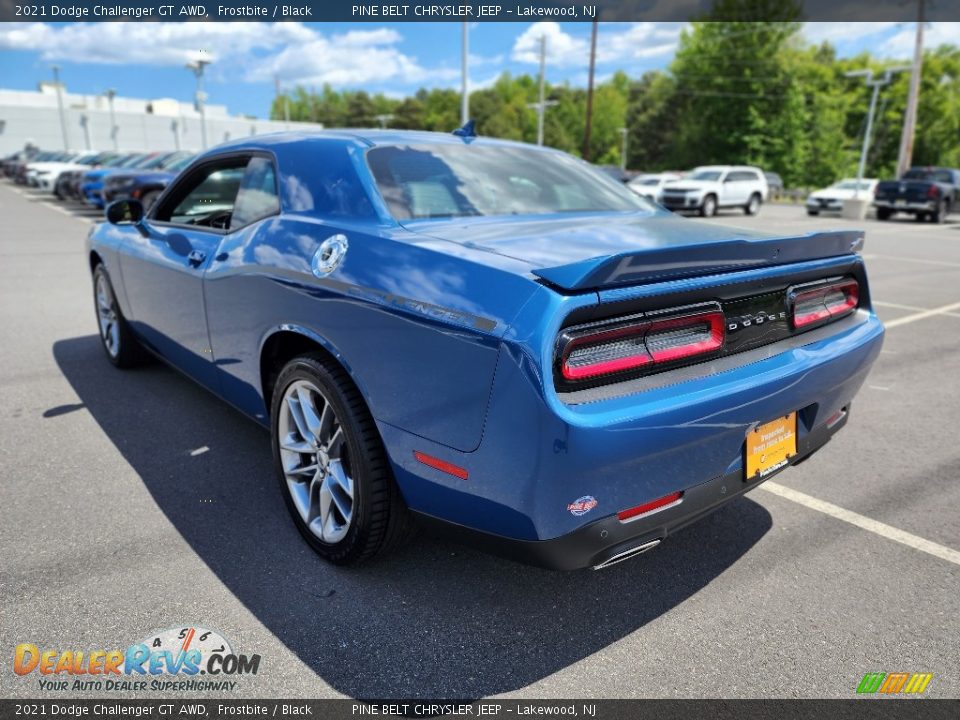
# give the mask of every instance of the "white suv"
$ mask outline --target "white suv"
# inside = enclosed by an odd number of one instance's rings
[[[697,211],[701,216],[709,217],[715,214],[718,208],[741,207],[748,216],[759,212],[761,205],[769,197],[769,189],[764,174],[759,168],[747,166],[702,166],[694,169],[682,179],[666,185],[661,191],[660,202],[669,209],[675,211]]]

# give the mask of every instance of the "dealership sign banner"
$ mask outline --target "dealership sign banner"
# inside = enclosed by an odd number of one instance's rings
[[[560,21],[564,22],[623,21],[689,21],[701,18],[713,9],[714,0],[691,0],[687,2],[666,2],[659,0],[590,0],[586,2],[569,0],[454,0],[450,2],[423,3],[401,2],[397,3],[356,0],[301,0],[297,2],[242,0],[222,0],[203,2],[172,3],[168,0],[40,0],[36,1],[0,0],[0,21],[26,22],[211,21],[322,22],[509,22]],[[900,0],[794,0],[804,21],[887,21],[908,22],[916,19],[916,5]],[[927,21],[960,20],[960,2],[953,1],[926,4]],[[757,8],[736,19],[758,21],[783,19],[779,3],[758,3]]]
[[[592,720],[634,720],[638,718],[655,718],[659,720],[709,720],[717,718],[797,720],[818,718],[862,720],[954,720],[960,716],[960,700],[889,701],[821,700],[522,700],[459,701],[414,699],[371,701],[343,700],[246,699],[157,700],[0,700],[0,717],[63,720],[77,718],[125,718],[170,720],[258,718],[321,718],[325,720],[380,720],[384,718],[423,720],[442,717],[457,720],[505,720],[552,717]]]

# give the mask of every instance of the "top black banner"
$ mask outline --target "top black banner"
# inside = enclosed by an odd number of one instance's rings
[[[716,8],[717,0],[587,0],[581,3],[570,0],[458,0],[430,3],[401,2],[397,3],[359,0],[295,0],[289,3],[270,0],[226,0],[172,3],[168,0],[37,0],[0,0],[0,22],[109,22],[132,21],[187,22],[232,21],[345,22],[531,22],[549,20],[564,22],[621,21],[690,21],[703,19]],[[790,20],[860,22],[917,20],[920,2],[924,4],[925,21],[960,20],[960,1],[951,0],[767,0],[748,4],[750,9],[724,13],[722,20],[761,21]]]

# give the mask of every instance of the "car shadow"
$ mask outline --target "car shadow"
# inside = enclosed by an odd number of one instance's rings
[[[215,575],[274,635],[335,690],[355,698],[426,697],[471,699],[513,691],[549,676],[635,632],[700,591],[743,556],[772,527],[769,512],[745,497],[670,538],[660,549],[600,572],[559,573],[528,567],[450,543],[421,536],[388,557],[348,571],[322,562],[303,542],[289,518],[273,474],[269,438],[264,431],[182,376],[160,364],[125,372],[110,367],[95,335],[58,341],[52,348],[57,364],[82,402],[48,409],[45,416],[85,407],[138,475],[163,513]],[[661,646],[650,653],[670,652]]]

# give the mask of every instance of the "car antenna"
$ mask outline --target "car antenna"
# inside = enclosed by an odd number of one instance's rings
[[[452,132],[455,136],[462,137],[466,139],[476,138],[477,136],[475,130],[475,121],[471,118],[461,127]]]

